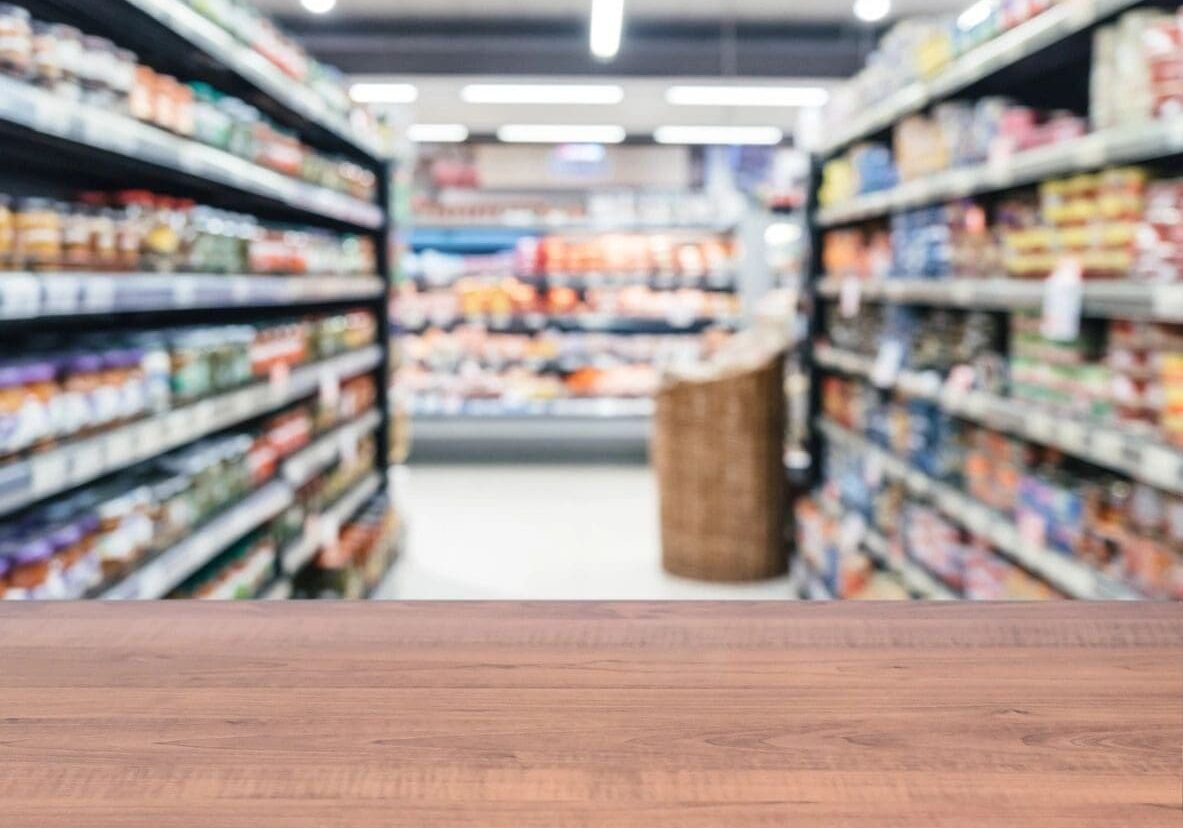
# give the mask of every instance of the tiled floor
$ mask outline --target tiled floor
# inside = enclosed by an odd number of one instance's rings
[[[407,548],[380,597],[409,600],[527,599],[532,600],[787,599],[791,593],[788,579],[742,586],[702,584],[670,576],[661,571],[656,486],[650,470],[640,466],[416,466],[399,482],[411,530]]]

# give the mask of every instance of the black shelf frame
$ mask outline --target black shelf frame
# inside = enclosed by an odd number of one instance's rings
[[[216,323],[300,316],[357,309],[373,314],[380,358],[364,371],[375,376],[380,422],[375,431],[377,450],[374,472],[380,484],[376,491],[389,497],[388,461],[393,418],[391,392],[392,341],[389,314],[395,268],[394,225],[391,196],[395,163],[336,124],[314,116],[287,90],[259,82],[235,56],[234,65],[218,64],[218,54],[149,14],[140,0],[94,3],[89,0],[25,0],[33,15],[72,23],[140,53],[155,68],[221,85],[224,91],[244,97],[293,130],[309,145],[345,157],[375,174],[377,187],[373,205],[360,214],[328,192],[293,181],[292,187],[269,189],[273,176],[259,167],[257,187],[249,169],[241,182],[215,172],[208,177],[202,172],[216,161],[216,150],[126,119],[131,137],[144,139],[165,153],[177,148],[181,160],[174,164],[166,154],[140,156],[129,139],[114,142],[95,128],[110,118],[82,105],[66,119],[58,116],[45,123],[25,105],[31,100],[41,101],[47,94],[7,78],[0,78],[0,149],[13,162],[0,171],[0,191],[63,198],[86,186],[110,184],[109,189],[149,188],[213,205],[230,206],[265,218],[299,222],[308,226],[363,235],[373,239],[378,257],[374,285],[362,295],[270,297],[214,307],[208,302],[186,307],[170,302],[106,310],[101,313],[41,314],[26,318],[0,318],[0,351],[15,356],[30,338],[153,327],[168,328],[210,321],[216,315]],[[83,485],[94,485],[124,470],[112,469],[79,486],[51,491],[0,512],[0,526]],[[196,166],[186,165],[186,151],[206,160]],[[306,203],[300,201],[305,193],[325,198]],[[252,166],[241,161],[235,169]]]

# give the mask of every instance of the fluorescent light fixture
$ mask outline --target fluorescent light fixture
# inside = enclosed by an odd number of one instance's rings
[[[467,127],[461,124],[414,124],[407,129],[407,138],[416,143],[463,143],[469,136],[469,131]]]
[[[959,29],[963,31],[970,31],[988,20],[993,8],[992,0],[979,0],[966,8],[957,18],[956,23]]]
[[[419,96],[419,90],[415,85],[406,83],[359,82],[352,85],[350,91],[351,98],[358,103],[387,104],[407,104],[415,102]]]
[[[303,7],[309,12],[315,14],[325,14],[333,10],[336,6],[336,0],[302,0]]]
[[[608,61],[613,60],[619,52],[621,46],[624,16],[624,0],[592,0],[590,28],[590,46],[593,56],[601,60]]]
[[[800,86],[679,86],[671,86],[666,93],[666,99],[669,104],[682,106],[755,107],[804,107],[823,106],[829,99],[829,92],[822,87]]]
[[[621,144],[627,137],[627,133],[623,126],[606,125],[505,125],[499,129],[497,134],[500,141],[507,143],[529,143],[542,144],[546,143],[601,144]]]
[[[624,100],[624,88],[618,85],[591,84],[473,84],[462,87],[461,96],[465,102],[473,104],[604,105],[618,104]]]
[[[777,127],[719,126],[665,126],[655,130],[654,140],[659,144],[732,146],[745,145],[775,145],[781,143],[784,137],[783,131]]]
[[[881,21],[891,13],[891,0],[854,0],[852,11],[856,18],[864,22],[871,23]]]

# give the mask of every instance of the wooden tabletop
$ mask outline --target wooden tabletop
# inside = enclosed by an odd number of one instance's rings
[[[1179,828],[1183,823],[1183,607],[1166,605],[420,604],[300,604],[210,605],[167,603],[0,606],[0,824],[8,828],[148,828],[294,828],[420,826],[628,826],[698,828],[764,826],[889,827]]]

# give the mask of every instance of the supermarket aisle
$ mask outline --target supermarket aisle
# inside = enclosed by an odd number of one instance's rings
[[[784,599],[791,593],[787,578],[755,585],[705,585],[669,576],[661,570],[656,486],[650,469],[640,466],[417,466],[410,472],[406,495],[412,521],[406,554],[395,570],[382,597],[405,600],[445,600],[518,599],[543,600],[605,599],[643,600]]]

